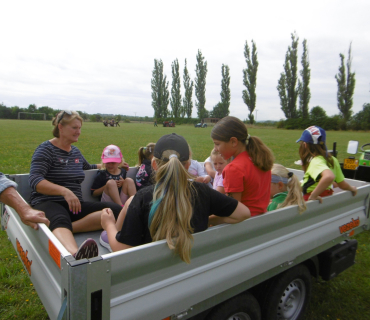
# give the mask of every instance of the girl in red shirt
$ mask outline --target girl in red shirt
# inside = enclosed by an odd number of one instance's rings
[[[257,137],[250,136],[245,125],[242,121],[235,117],[228,116],[220,120],[212,129],[211,136],[214,142],[215,150],[219,152],[226,160],[233,157],[233,161],[226,166],[223,171],[223,181],[225,193],[241,202],[249,208],[253,217],[266,212],[270,199],[271,175],[271,171],[274,161],[274,157],[272,151]]]

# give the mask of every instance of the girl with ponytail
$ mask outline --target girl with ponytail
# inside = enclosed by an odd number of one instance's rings
[[[140,147],[138,152],[138,156],[139,160],[137,165],[135,166],[139,169],[138,170],[136,174],[136,181],[135,179],[136,187],[137,191],[145,187],[153,184],[152,177],[152,171],[151,160],[153,156],[155,145],[155,143],[150,143],[145,147]]]
[[[232,162],[225,167],[222,174],[225,193],[241,202],[249,208],[253,217],[266,212],[270,199],[271,169],[273,165],[274,159],[272,152],[259,138],[248,134],[247,128],[243,122],[236,117],[228,116],[221,119],[213,128],[211,134],[214,144],[214,149],[220,153],[225,160],[233,158]]]
[[[319,200],[320,204],[322,201],[322,197],[330,196],[334,193],[333,186],[333,182],[336,182],[339,188],[343,190],[347,190],[352,192],[354,197],[357,193],[357,188],[348,184],[344,179],[345,179],[337,159],[328,152],[326,145],[326,132],[323,128],[316,126],[310,126],[304,130],[301,136],[296,142],[300,144],[299,153],[302,163],[302,167],[305,173],[304,174],[302,185],[303,197],[305,201],[314,200]]]
[[[169,248],[175,252],[185,263],[190,263],[191,250],[193,242],[193,233],[206,230],[209,225],[215,225],[223,223],[237,223],[250,217],[250,212],[248,208],[234,199],[223,195],[204,184],[193,181],[187,170],[190,164],[189,147],[186,141],[183,137],[174,133],[161,137],[156,144],[152,161],[152,166],[155,171],[155,185],[141,189],[125,206],[116,223],[110,209],[104,210],[102,217],[102,225],[107,233],[107,239],[112,250],[118,251],[154,241],[165,239]]]
[[[298,205],[298,209],[300,213],[304,212],[306,209],[306,205],[302,193],[300,183],[296,175],[293,174],[293,172],[289,172],[285,167],[279,164],[274,164],[272,169],[271,186],[271,198],[272,200],[267,209],[269,211],[293,205]]]

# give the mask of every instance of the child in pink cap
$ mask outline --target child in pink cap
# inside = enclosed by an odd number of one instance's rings
[[[98,173],[91,188],[92,195],[96,197],[101,197],[101,202],[113,202],[123,206],[129,197],[136,194],[135,182],[130,178],[126,178],[125,163],[120,148],[115,145],[110,145],[105,148],[104,149],[101,157],[102,161],[101,169]]]

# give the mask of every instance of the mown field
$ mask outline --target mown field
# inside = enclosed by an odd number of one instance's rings
[[[331,281],[326,282],[319,280],[314,283],[311,304],[306,316],[305,320],[339,319],[343,320],[370,319],[370,232],[366,231],[356,237],[359,244],[355,265]],[[104,127],[102,123],[84,123],[79,141],[75,144],[90,163],[98,163],[104,147],[110,144],[115,144],[121,147],[125,160],[132,166],[136,164],[138,148],[150,142],[155,142],[161,136],[165,134],[175,132],[185,137],[192,148],[193,158],[203,162],[208,157],[213,147],[212,141],[210,137],[211,128],[195,128],[191,126],[180,126],[173,128],[155,127],[151,124],[145,123],[137,123],[121,124],[121,127]],[[27,275],[18,259],[15,251],[7,239],[5,232],[0,231],[0,319],[47,319],[47,315]],[[52,127],[50,121],[0,120],[0,171],[8,174],[29,172],[31,157],[35,148],[42,142],[52,138]],[[289,167],[299,169],[293,162],[298,159],[298,146],[295,142],[300,136],[302,130],[283,130],[271,128],[248,127],[249,133],[260,137],[273,151],[277,162]],[[329,131],[327,135],[327,148],[332,149],[333,142],[337,142],[338,157],[341,162],[347,155],[346,151],[348,140],[358,140],[361,144],[370,143],[370,133],[358,132],[335,132]]]

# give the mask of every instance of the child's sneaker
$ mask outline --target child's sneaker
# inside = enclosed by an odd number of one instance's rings
[[[112,252],[112,250],[109,244],[107,233],[108,232],[104,231],[101,233],[100,240],[101,241],[99,241],[102,246],[109,250],[109,252]]]
[[[74,256],[76,260],[84,259],[89,259],[95,257],[99,255],[99,252],[97,243],[93,239],[89,238],[82,243],[78,250],[73,256]]]

